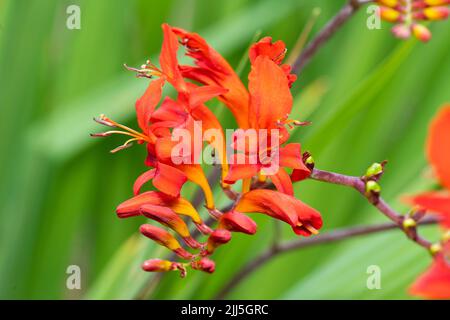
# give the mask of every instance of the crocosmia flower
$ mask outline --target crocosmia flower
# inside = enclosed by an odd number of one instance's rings
[[[102,137],[118,133],[130,138],[113,152],[129,147],[134,142],[146,145],[147,155],[144,164],[148,167],[136,180],[133,186],[134,196],[120,204],[115,211],[119,218],[143,216],[155,224],[145,224],[140,227],[141,234],[169,250],[184,262],[177,262],[161,259],[149,259],[142,266],[143,270],[151,272],[179,271],[185,277],[188,268],[211,273],[215,271],[215,262],[209,258],[221,247],[231,241],[233,231],[251,235],[257,233],[257,224],[246,214],[261,213],[288,224],[296,235],[309,236],[317,234],[322,226],[322,218],[319,212],[295,198],[292,183],[308,177],[311,171],[298,143],[287,143],[290,135],[289,130],[308,123],[289,119],[293,103],[290,89],[296,78],[289,66],[282,63],[286,53],[285,43],[266,37],[254,44],[249,51],[250,68],[248,89],[227,61],[202,38],[197,34],[163,24],[162,28],[164,36],[158,67],[149,60],[139,68],[126,68],[150,82],[145,92],[136,102],[135,108],[139,130],[135,130],[120,124],[103,115],[96,119],[99,123],[115,129],[94,135]],[[196,161],[205,147],[202,142],[207,143],[221,167],[220,185],[223,191],[234,203],[224,213],[217,208],[212,189],[200,163]],[[214,113],[206,104],[210,99],[217,99],[229,109],[235,118],[238,129],[229,142],[225,140],[224,130]],[[206,211],[216,221],[211,225],[189,200],[180,195],[185,183],[194,183],[203,191]],[[179,64],[177,54],[180,47],[184,47],[187,55],[195,61],[193,66]],[[176,97],[162,97],[163,87],[169,84],[176,91]],[[190,224],[206,239],[202,242],[193,233]],[[173,138],[181,131],[187,138],[180,141]],[[156,190],[142,191],[150,181]],[[240,192],[233,189],[238,182],[243,186]],[[199,147],[196,139],[199,134],[201,139]],[[218,134],[210,135],[211,129]]]
[[[443,20],[447,18],[449,14],[449,8],[450,0],[375,0],[380,6],[380,17],[384,20],[395,24],[391,32],[397,37],[402,39],[409,38],[412,34],[418,39],[424,42],[430,41],[432,35],[428,28],[422,24],[425,21]]]
[[[443,235],[441,243],[437,245],[437,252],[433,252],[434,256],[432,265],[425,273],[418,278],[411,288],[411,293],[422,297],[433,299],[450,299],[450,239],[449,235],[450,229],[450,105],[446,105],[439,113],[433,121],[431,125],[427,146],[427,155],[442,190],[428,192],[414,196],[411,200],[414,204],[426,210],[431,214],[437,215],[440,219],[440,224],[443,231]]]

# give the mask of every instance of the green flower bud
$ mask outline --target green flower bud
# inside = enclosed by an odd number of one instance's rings
[[[373,181],[367,181],[366,184],[366,192],[369,193],[379,193],[381,192],[381,188],[379,184],[377,182]]]
[[[365,176],[369,178],[377,175],[382,173],[383,171],[383,166],[379,163],[373,163],[367,170]]]

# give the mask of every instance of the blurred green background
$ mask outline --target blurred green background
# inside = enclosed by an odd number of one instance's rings
[[[0,174],[0,297],[32,299],[101,299],[105,298],[212,299],[238,270],[272,241],[273,227],[271,218],[255,216],[260,228],[255,236],[234,235],[231,243],[215,254],[216,272],[212,275],[191,271],[184,280],[173,272],[160,279],[139,269],[140,262],[152,257],[164,257],[167,253],[136,232],[143,219],[118,220],[114,212],[115,206],[132,195],[131,188],[135,178],[144,170],[145,149],[137,146],[112,156],[108,151],[122,142],[121,137],[92,140],[88,133],[103,130],[91,118],[102,113],[135,127],[134,102],[148,83],[123,69],[122,63],[138,66],[151,56],[156,62],[162,39],[161,23],[166,22],[200,33],[236,67],[257,32],[283,40],[292,48],[316,6],[322,10],[312,33],[317,32],[345,2],[334,0],[260,0],[196,0],[148,1],[139,0],[51,1],[0,0]],[[290,140],[301,142],[304,150],[312,151],[318,168],[359,175],[374,161],[390,160],[382,182],[384,195],[400,210],[405,210],[399,196],[428,187],[423,146],[429,121],[441,104],[450,101],[450,23],[432,24],[433,40],[425,45],[413,40],[404,42],[393,38],[386,23],[381,30],[367,30],[367,14],[363,8],[320,52],[301,74],[293,90],[296,97],[293,118],[312,121],[314,125],[297,129]],[[410,298],[406,292],[408,285],[430,262],[428,255],[397,231],[385,233],[312,248],[280,256],[256,271],[226,297],[240,299],[381,299]],[[296,186],[296,195],[321,211],[325,222],[324,231],[339,227],[387,221],[352,190],[308,180]],[[69,265],[81,266],[82,290],[66,290],[66,270]],[[66,29],[67,5],[78,4],[81,9],[81,30]],[[369,265],[378,265],[382,272],[382,290],[369,290],[366,286]],[[233,126],[227,111],[220,113],[225,127]],[[293,238],[290,227],[283,228],[283,239]],[[225,205],[227,201],[218,193],[219,204]],[[191,185],[185,196],[195,191]],[[433,227],[426,230],[433,236]]]

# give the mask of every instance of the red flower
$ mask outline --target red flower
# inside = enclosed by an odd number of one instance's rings
[[[112,130],[95,136],[106,136],[116,133],[131,136],[129,141],[112,151],[117,151],[129,146],[134,141],[146,145],[147,153],[145,164],[151,168],[140,175],[133,185],[134,196],[118,206],[116,212],[120,218],[144,216],[168,229],[145,224],[140,229],[142,234],[190,262],[182,263],[156,259],[148,260],[141,266],[146,272],[179,270],[185,276],[187,266],[210,273],[215,270],[215,263],[208,258],[220,246],[231,241],[231,232],[254,234],[257,228],[257,224],[243,213],[255,212],[265,214],[288,223],[296,234],[307,236],[317,233],[322,226],[322,219],[319,213],[295,198],[291,179],[298,180],[298,176],[307,177],[310,171],[303,162],[300,145],[296,143],[285,144],[289,137],[288,127],[304,124],[288,118],[292,108],[293,100],[290,89],[297,76],[290,73],[290,66],[281,64],[287,49],[282,41],[273,42],[269,37],[264,38],[250,48],[249,56],[252,67],[247,90],[226,60],[212,48],[198,35],[163,24],[164,39],[161,50],[160,69],[149,61],[139,69],[127,68],[137,72],[138,77],[151,79],[146,91],[136,102],[135,108],[140,132],[119,124],[104,116],[97,120],[102,124],[123,130]],[[213,150],[222,167],[222,186],[228,195],[234,194],[229,185],[239,180],[243,181],[243,191],[230,212],[223,213],[215,208],[213,194],[202,167],[195,161],[203,150],[196,145],[197,121],[202,121],[200,133]],[[228,158],[223,129],[219,121],[205,103],[216,96],[231,110],[240,128],[258,131],[258,146],[254,151],[247,151],[247,141],[242,146],[239,134],[234,136],[233,146],[244,158],[244,163],[233,162],[230,167]],[[214,231],[205,224],[197,211],[189,201],[180,196],[181,189],[188,180],[195,183],[203,189],[207,209],[219,222]],[[177,57],[179,41],[187,48],[187,55],[195,59],[195,66],[180,66]],[[279,191],[265,190],[251,190],[252,178],[257,178],[262,184],[268,177]],[[200,232],[209,236],[205,243],[198,242],[191,234],[187,222],[180,216],[187,216]],[[167,82],[177,91],[177,98],[165,97],[161,103],[162,89]],[[188,140],[176,141],[173,138],[179,128],[190,134]],[[158,191],[141,192],[142,187],[150,180]],[[181,238],[196,254],[185,250],[175,236]],[[219,131],[218,136],[207,136],[210,129]],[[272,162],[276,162],[279,167],[271,173]],[[254,164],[246,161],[254,156],[258,159]],[[259,132],[268,131],[268,136],[261,138]],[[293,169],[292,178],[284,168]]]
[[[433,299],[450,299],[450,244],[449,242],[442,252],[439,253],[434,257],[432,265],[420,276],[416,280],[410,288],[410,293],[424,298]]]
[[[431,212],[441,218],[440,224],[445,231],[450,229],[450,105],[443,108],[432,122],[430,129],[427,145],[427,154],[430,162],[440,183],[446,189],[443,191],[436,191],[424,193],[413,197],[411,201],[416,205]],[[450,298],[450,243],[447,238],[444,242],[443,249],[434,256],[432,266],[414,282],[410,290],[411,293],[425,298],[435,299]]]
[[[427,145],[427,156],[441,185],[443,186],[445,190],[424,193],[413,197],[411,200],[414,204],[428,210],[442,218],[441,225],[445,228],[450,229],[450,105],[443,108],[432,122],[430,129]]]

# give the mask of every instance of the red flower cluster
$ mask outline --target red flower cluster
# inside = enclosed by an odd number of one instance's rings
[[[396,23],[391,32],[397,37],[402,39],[409,38],[412,34],[418,39],[424,42],[430,41],[432,35],[428,28],[421,24],[422,21],[442,20],[447,18],[449,14],[449,9],[447,6],[450,4],[450,0],[375,0],[380,6],[380,17],[384,20],[389,22]]]
[[[416,280],[410,290],[412,294],[431,299],[450,299],[450,105],[443,108],[431,124],[427,147],[427,155],[441,186],[443,190],[424,193],[416,196],[412,198],[412,202],[420,207],[429,211],[440,218],[440,224],[443,231],[442,242],[433,246],[432,250],[434,255],[432,264],[430,268]]]
[[[179,258],[190,261],[185,263],[154,259],[146,261],[143,265],[145,271],[161,271],[180,270],[183,276],[187,267],[208,272],[214,272],[214,262],[208,258],[220,246],[231,240],[231,232],[254,234],[258,225],[244,213],[262,213],[289,224],[296,234],[307,236],[317,233],[322,226],[322,218],[318,212],[294,197],[292,183],[310,176],[310,170],[304,163],[299,144],[286,144],[289,134],[287,128],[304,123],[288,119],[293,103],[290,88],[297,77],[290,73],[290,67],[282,63],[286,51],[285,44],[281,41],[272,42],[267,36],[251,47],[249,54],[251,70],[247,89],[227,61],[197,34],[163,24],[164,37],[160,57],[160,69],[149,61],[139,69],[128,68],[137,72],[137,76],[152,79],[144,94],[136,102],[137,120],[141,131],[134,130],[117,123],[103,115],[96,120],[100,123],[117,129],[94,135],[105,136],[117,133],[132,137],[114,152],[130,146],[133,141],[146,145],[148,154],[145,164],[152,168],[138,177],[134,185],[134,197],[117,206],[117,213],[120,218],[142,215],[160,224],[173,232],[148,224],[141,226],[140,230],[142,234],[175,253]],[[233,154],[232,158],[240,156],[244,161],[230,161],[225,145],[212,138],[206,140],[220,160],[222,170],[221,185],[226,195],[231,195],[235,202],[233,208],[224,213],[215,208],[214,197],[202,167],[194,161],[175,161],[173,151],[177,144],[173,139],[173,130],[181,128],[194,134],[196,121],[201,121],[203,132],[209,129],[218,129],[223,142],[225,137],[221,124],[204,102],[216,98],[226,105],[234,116],[240,129],[247,130],[277,132],[268,136],[269,144],[258,144],[256,150],[241,149],[246,146],[245,138],[237,134],[233,136],[232,149],[242,154]],[[180,190],[187,181],[195,183],[204,191],[207,211],[217,220],[215,228],[207,225],[192,204],[180,195]],[[177,54],[180,44],[186,48],[186,55],[194,59],[194,66],[178,64]],[[206,242],[199,242],[191,234],[186,220],[191,221],[203,235],[207,236]],[[177,91],[177,99],[166,97],[161,101],[163,87],[167,82]],[[142,186],[150,181],[157,190],[140,193]],[[232,184],[242,180],[242,194],[232,190]],[[269,178],[277,190],[261,189]],[[195,158],[200,150],[186,148],[193,151],[181,157]],[[266,171],[276,157],[279,167],[274,171]],[[175,235],[179,237],[190,250],[184,248]],[[254,156],[258,159],[254,164],[250,159]],[[285,168],[293,169],[290,175]]]

